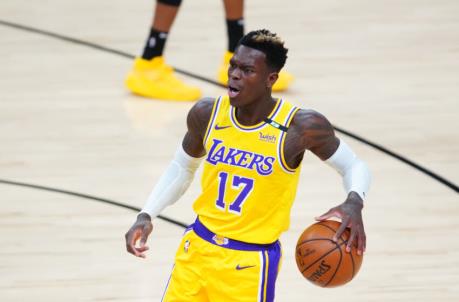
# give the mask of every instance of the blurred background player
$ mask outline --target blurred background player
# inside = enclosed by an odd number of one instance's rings
[[[128,89],[134,93],[143,96],[158,99],[184,101],[193,101],[198,100],[201,96],[201,90],[197,87],[185,83],[176,76],[172,67],[165,63],[163,55],[165,45],[171,28],[176,16],[182,0],[157,0],[151,29],[142,56],[135,59],[133,68],[128,74],[125,82]],[[229,61],[233,54],[237,44],[244,34],[244,21],[243,14],[244,0],[223,0],[224,4],[228,39],[228,47],[223,57],[223,61],[218,71],[217,78],[218,82],[222,84],[227,85],[228,78],[227,73]],[[293,79],[292,75],[282,71],[279,76],[279,78],[273,87],[273,91],[281,91],[287,89]]]

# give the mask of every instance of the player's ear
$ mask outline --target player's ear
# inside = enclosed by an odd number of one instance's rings
[[[272,88],[272,87],[276,81],[278,79],[279,75],[277,71],[273,71],[268,75],[267,84],[267,88]]]

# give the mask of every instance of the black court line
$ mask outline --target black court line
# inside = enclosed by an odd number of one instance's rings
[[[450,188],[457,193],[459,193],[459,188],[457,185],[441,176],[402,156],[395,153],[380,145],[371,142],[344,129],[334,126],[334,129],[338,132],[355,139],[384,153],[405,163],[424,174],[432,178]],[[72,43],[85,46],[131,59],[135,59],[135,56],[118,50],[103,46],[93,43],[70,37],[48,31],[35,28],[7,21],[0,20],[0,24],[9,27],[39,34]],[[215,81],[181,69],[174,68],[177,72],[202,81],[221,87],[225,87],[225,86]]]
[[[118,50],[100,45],[82,40],[66,36],[56,33],[27,26],[3,20],[0,20],[0,24],[9,27],[50,37],[60,40],[84,46],[123,57],[125,58],[134,59],[136,55],[134,55]],[[182,69],[173,67],[176,72],[211,84],[221,87],[225,88],[226,86],[219,83],[215,81],[193,73],[187,71]]]
[[[81,198],[97,201],[104,203],[109,204],[128,209],[138,212],[142,209],[129,205],[119,202],[99,197],[67,190],[65,190],[49,187],[20,182],[6,180],[4,179],[0,179],[0,183],[36,189],[57,193],[59,193]],[[189,224],[184,223],[168,217],[159,214],[158,218],[184,228],[188,227]]]
[[[429,176],[453,190],[457,193],[459,193],[459,187],[450,181],[443,177],[433,172],[410,160],[405,157],[387,149],[387,148],[372,142],[354,134],[341,128],[334,126],[335,130],[354,139],[374,148],[392,157],[397,159],[406,164],[423,173],[428,176]]]

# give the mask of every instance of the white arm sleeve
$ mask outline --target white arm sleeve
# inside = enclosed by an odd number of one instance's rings
[[[145,205],[141,211],[150,215],[151,219],[157,216],[168,206],[176,202],[185,192],[187,190],[193,179],[195,172],[199,166],[203,158],[196,158],[192,157],[186,153],[181,145],[180,145],[175,154],[174,158],[153,189],[148,198]]]
[[[343,184],[347,193],[353,191],[359,194],[363,201],[364,200],[368,192],[371,181],[371,175],[366,163],[359,159],[347,144],[342,140],[340,140],[340,144],[338,148],[330,158],[326,160],[326,163],[335,169],[343,178]]]

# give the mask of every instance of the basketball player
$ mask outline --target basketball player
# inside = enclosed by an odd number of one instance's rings
[[[128,89],[134,93],[143,96],[157,99],[185,101],[193,101],[198,100],[201,96],[201,92],[199,88],[186,84],[175,76],[173,68],[166,64],[163,55],[164,48],[168,35],[176,16],[182,0],[157,0],[152,26],[142,56],[135,59],[133,69],[128,73],[125,83]],[[243,8],[243,0],[223,0],[224,3],[228,38],[228,48],[224,55],[222,64],[218,71],[217,81],[226,86],[228,81],[227,72],[229,61],[233,54],[237,43],[243,35],[244,31]],[[272,90],[277,91],[286,90],[293,78],[293,76],[283,71],[275,84]]]
[[[351,236],[346,249],[356,242],[359,254],[364,253],[366,240],[362,218],[363,199],[369,187],[370,177],[367,165],[357,157],[346,143],[335,136],[332,126],[324,116],[312,110],[300,109],[282,99],[276,99],[271,96],[272,87],[278,78],[279,71],[285,65],[287,50],[278,36],[266,30],[251,31],[241,39],[231,60],[228,72],[228,95],[213,99],[202,99],[190,110],[187,120],[188,130],[172,162],[151,193],[145,206],[126,235],[127,251],[139,257],[145,257],[147,239],[153,228],[151,221],[167,206],[175,202],[187,189],[198,166],[203,162],[202,191],[193,206],[198,218],[186,231],[178,249],[173,270],[162,301],[273,301],[276,281],[281,253],[281,247],[278,238],[289,226],[290,210],[295,197],[302,158],[307,149],[335,169],[342,175],[347,195],[345,201],[318,218],[322,220],[335,216],[342,218],[342,226],[336,233],[335,242],[346,226],[351,226]]]

